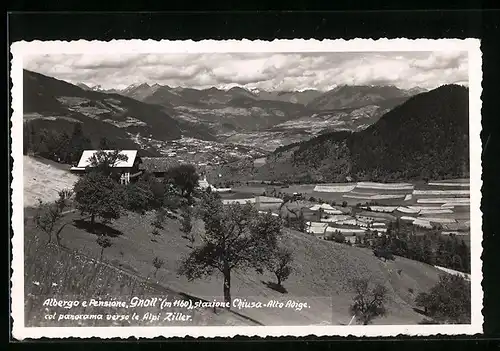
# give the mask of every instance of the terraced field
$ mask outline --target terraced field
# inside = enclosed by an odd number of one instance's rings
[[[263,192],[277,194],[302,194],[305,200],[311,200],[306,204],[290,203],[288,207],[299,207],[313,211],[317,211],[313,204],[324,201],[337,205],[336,210],[340,211],[359,206],[366,212],[365,217],[374,217],[372,222],[377,219],[375,213],[389,213],[392,219],[400,218],[419,226],[430,228],[434,225],[441,225],[444,234],[451,233],[468,236],[470,225],[470,197],[469,183],[467,179],[452,179],[426,182],[402,183],[376,183],[372,182],[294,185],[287,187],[274,186],[265,184],[258,186],[243,186],[233,189],[232,197],[259,195]],[[326,215],[320,221],[329,223],[342,232],[350,232],[337,226],[345,224],[338,222],[331,216]],[[318,220],[316,215],[305,216],[310,221]],[[340,206],[343,202],[348,204],[345,208]],[[350,220],[355,220],[355,215],[351,215]],[[355,223],[359,228],[366,227]],[[383,231],[381,226],[378,231]],[[387,218],[383,221],[391,220]]]

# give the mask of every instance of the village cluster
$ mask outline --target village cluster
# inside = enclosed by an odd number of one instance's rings
[[[139,135],[130,135],[131,139],[133,140],[144,149],[151,148],[158,150],[164,158],[181,163],[190,163],[199,167],[213,167],[241,159],[251,159],[260,157],[264,155],[264,151],[252,146],[235,145],[186,137],[176,140],[162,141],[153,139],[150,137],[143,137]]]

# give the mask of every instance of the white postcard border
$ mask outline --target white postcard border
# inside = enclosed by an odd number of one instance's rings
[[[11,71],[12,86],[11,155],[14,160],[12,174],[12,203],[13,209],[11,222],[14,233],[12,240],[12,262],[11,315],[13,319],[13,337],[20,340],[27,338],[62,338],[73,337],[82,338],[97,337],[101,338],[154,337],[232,337],[237,335],[266,337],[295,336],[393,336],[402,335],[415,336],[475,334],[482,333],[483,316],[482,265],[482,214],[480,208],[481,201],[482,171],[481,159],[482,147],[480,138],[481,126],[481,83],[482,79],[480,41],[476,39],[415,39],[397,39],[313,40],[296,39],[267,41],[234,40],[218,41],[214,40],[192,41],[115,40],[109,41],[46,41],[16,42],[11,45],[12,62]],[[314,52],[449,51],[467,51],[469,55],[469,105],[471,234],[471,298],[472,302],[471,325],[381,325],[359,326],[255,326],[243,327],[237,326],[131,327],[25,327],[24,312],[23,178],[22,148],[23,88],[23,57],[35,54],[73,54],[95,52],[111,52],[115,54],[170,53],[203,53]]]

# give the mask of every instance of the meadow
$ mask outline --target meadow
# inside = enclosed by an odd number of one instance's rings
[[[42,318],[45,308],[41,304],[41,298],[49,296],[77,296],[81,299],[86,298],[115,296],[128,298],[132,295],[161,296],[167,295],[173,298],[186,299],[222,300],[222,277],[216,275],[202,280],[190,281],[177,273],[178,263],[189,251],[180,229],[180,221],[175,218],[167,218],[162,228],[154,235],[152,223],[155,214],[149,212],[142,215],[126,212],[118,219],[106,225],[99,226],[96,233],[89,233],[87,223],[75,212],[66,214],[63,221],[69,223],[61,233],[63,248],[46,244],[46,237],[36,229],[30,219],[33,211],[26,208],[24,233],[25,251],[25,265],[24,274],[26,305],[26,321],[31,326],[49,326],[55,324]],[[386,317],[374,320],[374,324],[416,324],[424,318],[413,309],[416,295],[429,289],[437,282],[440,271],[429,265],[399,257],[394,261],[385,262],[376,258],[370,250],[318,239],[314,236],[284,228],[283,244],[294,251],[293,273],[284,284],[285,292],[276,291],[272,285],[275,277],[267,272],[261,274],[252,270],[237,272],[232,277],[232,298],[242,298],[252,301],[291,299],[310,303],[311,307],[303,311],[254,309],[224,311],[205,309],[196,312],[196,324],[201,325],[276,325],[347,324],[351,319],[349,308],[353,295],[351,279],[365,277],[385,285],[389,292],[389,313]],[[304,192],[307,188],[314,197],[314,184],[287,188],[278,188],[280,192]],[[100,256],[101,249],[96,241],[98,235],[105,235],[111,240],[111,246],[105,249],[101,261]],[[307,199],[288,204],[291,209],[312,206],[318,202]],[[248,198],[259,184],[250,191],[235,190],[228,196],[238,199],[239,194]],[[333,206],[346,215],[351,215],[352,207]],[[162,259],[164,263],[158,270],[152,265],[156,257]],[[43,178],[48,172],[38,174],[37,182],[46,182]],[[73,326],[77,321],[65,321],[59,325]],[[194,230],[198,233],[204,229],[196,222]],[[279,204],[263,202],[270,208]],[[271,190],[273,186],[265,185],[265,189]],[[80,313],[88,313],[84,310],[76,311]],[[50,188],[44,194],[51,194]]]
[[[98,262],[100,248],[96,242],[96,234],[88,233],[79,221],[79,214],[71,213],[65,218],[73,223],[62,231],[62,242],[66,249],[44,244],[45,237],[37,232],[27,220],[25,231],[26,254],[25,270],[26,320],[32,326],[49,326],[57,323],[40,319],[44,315],[41,300],[48,296],[76,296],[80,299],[114,297],[129,298],[133,295],[156,296],[169,296],[173,298],[190,299],[221,300],[222,279],[218,276],[192,282],[176,273],[178,262],[188,251],[180,233],[178,220],[168,218],[158,236],[151,234],[151,222],[154,216],[150,213],[141,216],[131,213],[111,223],[108,229],[102,228],[111,239],[112,245],[104,251],[103,262]],[[423,317],[413,310],[413,300],[418,292],[426,291],[437,281],[439,272],[431,266],[402,258],[386,263],[376,258],[371,251],[317,239],[313,236],[285,229],[284,244],[294,250],[293,274],[284,284],[287,293],[276,292],[270,284],[275,278],[268,273],[260,274],[253,271],[235,273],[233,280],[233,298],[244,298],[249,301],[286,300],[290,299],[309,303],[311,307],[306,310],[260,310],[252,309],[227,311],[206,309],[196,312],[196,323],[203,325],[272,325],[347,324],[350,319],[348,309],[352,296],[350,281],[356,277],[368,277],[387,286],[390,296],[388,317],[375,320],[375,324],[407,324],[418,323]],[[166,262],[156,273],[152,264],[154,257],[161,257]],[[120,309],[108,309],[107,313],[123,313]],[[64,321],[64,326],[74,326],[76,321]],[[86,310],[77,310],[71,313],[91,313]]]

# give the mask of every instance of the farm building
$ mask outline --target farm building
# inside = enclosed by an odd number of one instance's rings
[[[332,233],[339,232],[345,236],[354,236],[358,234],[364,234],[365,232],[365,230],[360,228],[352,228],[340,227],[342,226],[334,227],[330,226],[325,230],[329,233]]]
[[[354,220],[354,218],[348,215],[328,215],[321,218],[321,222],[325,222],[332,223],[349,220]]]
[[[319,211],[320,209],[326,211],[326,210],[331,211],[336,211],[340,212],[337,214],[342,214],[342,212],[337,210],[329,204],[324,203],[322,204],[317,204],[311,207],[310,210],[315,211]],[[331,213],[334,214],[336,213]]]
[[[139,169],[145,172],[151,173],[156,177],[161,178],[165,177],[167,171],[173,167],[174,167],[180,164],[177,161],[171,158],[167,157],[143,157],[141,160],[141,164],[139,165]]]
[[[200,178],[198,182],[198,188],[204,190],[208,188],[210,188],[212,192],[213,191],[222,193],[227,192],[231,192],[232,190],[232,188],[217,188],[209,183],[205,175],[204,174],[203,178]]]
[[[314,216],[317,221],[322,221],[322,219],[326,219],[329,215],[341,215],[344,213],[343,212],[326,203],[322,203],[324,204],[316,204],[309,208],[308,210],[312,212]]]
[[[397,207],[398,206],[362,206],[361,208],[366,210],[374,212],[391,213],[395,211]]]
[[[235,204],[239,204],[243,205],[248,203],[255,204],[255,198],[249,198],[245,199],[222,199],[223,204],[226,205]]]
[[[395,221],[396,217],[391,214],[380,212],[360,211],[356,216],[359,220],[364,221],[372,222],[389,221]]]
[[[140,163],[143,162],[141,158],[137,156],[137,150],[121,150],[118,154],[125,156],[127,160],[117,160],[114,165],[111,166],[113,170],[120,176],[121,183],[128,184],[133,179],[140,175],[142,172],[139,168]],[[92,167],[91,162],[92,157],[100,150],[84,150],[77,166],[71,167],[70,171],[79,174],[85,173],[86,170]],[[116,150],[101,150],[108,154],[116,153]]]
[[[328,227],[328,223],[314,222],[306,222],[306,232],[314,235],[321,239],[323,239]]]
[[[271,215],[275,217],[279,217],[280,216],[276,213],[267,211],[258,211],[258,213],[262,214],[266,214],[270,213]]]
[[[255,198],[257,203],[259,204],[274,205],[279,205],[283,203],[283,200],[279,198],[266,196],[256,196]]]

